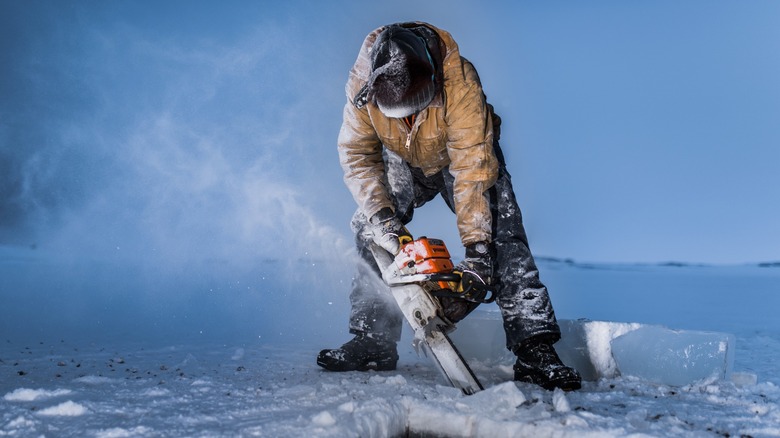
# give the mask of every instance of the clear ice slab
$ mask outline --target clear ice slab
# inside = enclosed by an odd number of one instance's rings
[[[734,362],[735,339],[733,335],[715,332],[680,330],[673,330],[658,326],[644,326],[617,337],[611,341],[612,353],[621,375],[637,377],[652,382],[674,386],[682,386],[694,383],[708,383],[729,378]]]
[[[558,320],[563,337],[554,347],[564,363],[576,369],[586,381],[623,376],[630,376],[655,383],[676,386],[710,382],[730,378],[734,360],[735,342],[734,336],[726,333],[688,330],[673,330],[662,326],[620,322],[581,320]],[[513,356],[506,348],[501,316],[499,312],[477,310],[458,324],[458,328],[450,336],[466,360],[476,360],[486,364],[512,364]]]

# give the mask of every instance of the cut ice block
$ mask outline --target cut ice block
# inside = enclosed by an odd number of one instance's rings
[[[603,378],[613,378],[619,375],[631,375],[657,383],[679,386],[710,378],[729,378],[733,363],[734,337],[724,333],[671,330],[663,327],[631,323],[581,320],[558,320],[561,331],[561,340],[554,346],[564,364],[576,368],[585,381],[593,381]],[[514,356],[505,348],[505,336],[500,312],[480,309],[475,311],[458,324],[458,329],[449,335],[467,361],[476,360],[486,364],[513,364]],[[671,354],[681,348],[683,353],[688,350],[688,357]]]
[[[698,382],[705,382],[727,379],[733,366],[735,341],[733,336],[725,333],[694,331],[679,331],[657,326],[644,326],[611,340],[612,353],[621,375],[637,377],[652,382],[674,386],[682,386]]]
[[[581,320],[558,320],[561,331],[561,339],[554,347],[564,363],[578,370],[584,380],[593,381],[603,378],[613,378],[620,374],[612,354],[611,343],[612,339],[642,327],[640,323],[629,323]]]
[[[611,354],[610,342],[613,338],[638,328],[640,324],[579,320],[558,320],[562,336],[560,341],[555,344],[555,348],[564,363],[577,369],[585,380],[593,381],[606,377],[614,377],[619,374],[614,360]],[[505,346],[506,341],[501,314],[498,310],[494,311],[478,309],[457,324],[457,330],[449,335],[467,362],[475,360],[488,364],[513,364],[515,357]]]

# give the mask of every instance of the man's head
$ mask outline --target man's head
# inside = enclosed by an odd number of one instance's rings
[[[435,96],[434,65],[424,39],[409,29],[396,25],[391,25],[379,34],[371,51],[372,65],[372,72],[369,82],[369,96],[386,116],[396,118],[405,117],[418,112],[428,106]]]

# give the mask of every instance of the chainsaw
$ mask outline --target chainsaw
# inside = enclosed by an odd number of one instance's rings
[[[400,236],[401,249],[395,256],[371,241],[370,248],[382,274],[383,280],[390,288],[394,298],[414,333],[414,346],[418,353],[423,352],[431,359],[448,382],[468,395],[483,389],[481,384],[447,334],[456,329],[455,323],[464,317],[480,303],[492,302],[495,298],[492,292],[483,291],[463,293],[459,292],[461,276],[454,269],[449,252],[442,240],[422,237],[415,240],[410,236]]]
[[[400,236],[401,245],[399,253],[394,258],[395,268],[385,280],[389,286],[402,284],[417,283],[433,296],[457,299],[479,304],[492,302],[496,299],[491,289],[470,290],[465,291],[460,287],[461,275],[455,271],[450,254],[444,242],[440,239],[430,238],[424,236],[414,240],[409,236]]]

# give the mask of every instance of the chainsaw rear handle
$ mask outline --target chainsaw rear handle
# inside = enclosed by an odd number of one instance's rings
[[[428,274],[431,281],[453,282],[457,283],[461,281],[461,275],[453,272],[451,273],[440,273]]]
[[[436,296],[444,296],[458,298],[477,303],[490,303],[496,300],[495,292],[491,289],[486,289],[476,294],[470,294],[458,293],[448,288],[444,288],[431,292]],[[451,283],[458,283],[462,280],[461,275],[455,272],[449,273],[441,273],[429,274],[430,281],[435,281]]]
[[[456,298],[475,303],[483,304],[492,303],[496,298],[495,291],[487,289],[476,295],[470,294],[466,294],[455,292],[450,289],[438,289],[430,292],[432,296]]]

